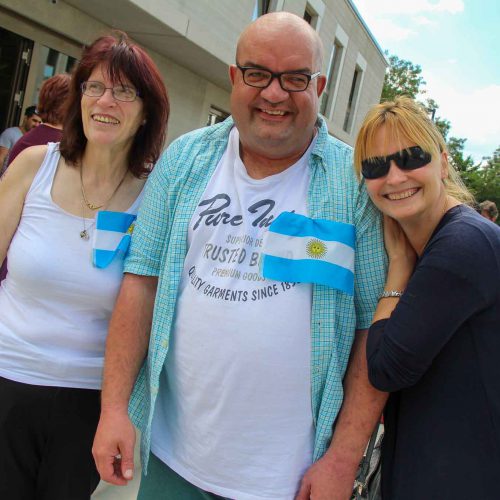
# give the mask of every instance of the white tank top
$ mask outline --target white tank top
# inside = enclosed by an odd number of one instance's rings
[[[8,274],[0,289],[0,376],[19,382],[37,385],[100,389],[101,385],[105,340],[110,317],[122,279],[123,261],[115,260],[105,269],[95,268],[92,263],[92,238],[85,240],[80,237],[83,226],[82,218],[66,212],[52,201],[51,190],[60,155],[57,143],[49,143],[47,154],[27,194],[19,225],[8,250]],[[127,212],[136,214],[142,197],[142,192]],[[93,232],[93,219],[85,219],[87,230]]]

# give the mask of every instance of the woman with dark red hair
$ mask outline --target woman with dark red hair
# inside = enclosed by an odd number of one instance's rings
[[[27,148],[12,163],[0,185],[0,262],[8,255],[9,272],[0,289],[0,498],[62,500],[89,499],[99,480],[91,453],[92,442],[100,412],[99,394],[107,326],[122,279],[122,264],[147,176],[160,154],[165,138],[169,107],[168,97],[159,71],[147,53],[121,33],[99,38],[85,50],[71,80],[62,142]]]
[[[37,111],[42,120],[42,123],[25,134],[18,140],[9,153],[8,166],[13,162],[19,153],[28,147],[45,144],[52,142],[61,142],[65,105],[69,92],[71,76],[67,74],[58,74],[44,81],[40,90],[38,98]]]

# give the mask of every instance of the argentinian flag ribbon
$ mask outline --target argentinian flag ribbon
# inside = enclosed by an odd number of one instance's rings
[[[136,216],[132,214],[122,212],[104,211],[98,211],[96,218],[96,223],[93,242],[93,263],[96,268],[106,268],[115,258],[124,259],[130,243],[133,226]]]
[[[325,285],[342,291],[352,296],[354,291],[355,226],[350,224],[321,219],[314,219],[301,215],[289,212],[282,212],[270,226],[264,238],[262,254],[263,254],[262,273],[265,278],[280,281],[313,283]]]

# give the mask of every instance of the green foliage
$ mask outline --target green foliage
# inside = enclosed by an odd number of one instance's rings
[[[468,187],[474,194],[478,202],[489,200],[495,202],[498,208],[500,206],[500,147],[495,150],[485,165],[478,165],[460,174]]]
[[[382,93],[381,100],[393,100],[398,96],[405,95],[415,99],[418,94],[424,91],[420,88],[426,83],[421,75],[422,70],[419,65],[415,65],[409,61],[403,59],[399,59],[396,55],[390,55],[388,58],[390,64],[386,72]],[[384,52],[388,57],[388,51]]]
[[[487,200],[494,201],[500,208],[500,147],[496,150],[486,164],[474,164],[473,159],[469,156],[464,159],[463,151],[466,140],[452,137],[448,140],[449,158],[450,162],[460,174],[465,184],[475,197],[478,203]]]
[[[435,124],[438,129],[441,133],[445,141],[449,140],[448,139],[448,136],[451,128],[451,124],[449,120],[440,117],[436,117],[434,121]]]
[[[426,109],[430,118],[434,121],[435,121],[436,117],[435,117],[437,109],[439,108],[439,106],[435,100],[431,98],[427,98],[424,103],[421,103]],[[423,93],[422,90],[421,93]]]
[[[451,137],[447,140],[447,144],[449,156],[449,161],[460,174],[465,178],[462,174],[469,172],[479,167],[474,164],[474,160],[470,155],[464,158],[464,150],[466,139],[462,138]]]
[[[464,157],[465,138],[449,137],[451,126],[450,121],[435,114],[439,106],[433,99],[428,98],[421,104],[427,109],[435,124],[440,131],[447,144],[450,162],[459,173],[466,185],[480,203],[486,199],[494,201],[500,209],[500,146],[495,151],[487,164],[475,164],[471,156]],[[399,96],[405,95],[415,99],[426,92],[424,88],[426,83],[421,75],[422,71],[421,67],[409,61],[399,58],[395,55],[389,55],[386,51],[386,56],[390,64],[386,72],[381,98],[381,101],[392,100]]]

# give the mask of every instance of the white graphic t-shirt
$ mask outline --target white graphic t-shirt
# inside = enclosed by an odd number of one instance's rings
[[[312,145],[298,162],[281,173],[258,180],[249,177],[239,155],[239,134],[233,127],[229,140],[228,147],[213,175],[192,218],[188,233],[188,249],[179,291],[174,328],[162,378],[153,423],[152,452],[188,481],[205,490],[235,500],[293,500],[304,472],[311,465],[314,434],[310,390],[310,330],[312,289],[310,284],[283,283],[262,278],[259,269],[262,239],[269,225],[284,210],[307,215],[307,193],[309,182],[308,160]]]

